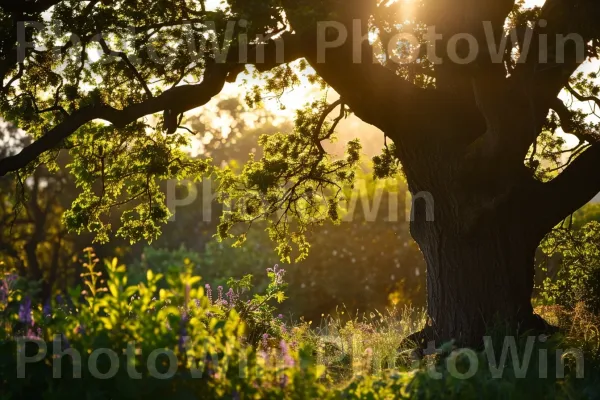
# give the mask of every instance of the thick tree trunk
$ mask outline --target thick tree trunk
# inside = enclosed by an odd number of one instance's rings
[[[482,343],[484,335],[492,329],[507,325],[515,334],[530,329],[539,329],[538,320],[533,314],[531,302],[534,280],[534,258],[537,244],[533,238],[524,235],[518,224],[503,220],[499,214],[497,219],[483,222],[466,235],[461,235],[451,228],[445,229],[443,224],[414,222],[412,232],[424,254],[427,264],[427,286],[428,312],[433,332],[426,339],[440,341],[456,340],[457,344],[477,346]]]
[[[440,163],[446,167],[435,168],[430,165],[441,160],[442,151],[439,158],[419,157],[429,161],[420,169],[410,169],[406,171],[411,190],[415,196],[414,210],[411,226],[411,234],[422,250],[427,264],[427,295],[430,324],[417,338],[422,346],[432,339],[438,344],[453,340],[459,345],[481,346],[484,335],[495,329],[502,329],[515,335],[531,330],[546,331],[551,328],[540,318],[534,314],[531,302],[533,294],[536,250],[545,234],[545,227],[532,216],[539,200],[533,194],[540,184],[527,174],[512,175],[506,179],[501,176],[489,176],[490,181],[464,176],[460,169],[452,167],[451,161]],[[426,172],[437,170],[438,176]],[[427,196],[417,195],[428,191]]]
[[[417,338],[423,346],[433,339],[438,344],[452,340],[458,345],[481,346],[484,335],[495,329],[502,329],[517,335],[530,330],[545,331],[549,328],[545,322],[534,314],[531,302],[533,293],[536,249],[546,233],[546,227],[533,217],[540,198],[535,194],[540,184],[525,167],[511,169],[498,166],[487,168],[460,163],[450,144],[438,146],[427,146],[417,142],[398,151],[411,191],[415,197],[414,210],[411,226],[411,234],[421,249],[427,264],[427,295],[430,324]]]

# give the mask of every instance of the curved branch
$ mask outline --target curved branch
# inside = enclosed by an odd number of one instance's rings
[[[25,148],[18,154],[0,160],[0,177],[8,173],[25,167],[45,152],[55,148],[78,129],[85,124],[97,119],[101,119],[110,122],[117,128],[121,128],[144,116],[152,114],[168,109],[178,114],[203,105],[210,101],[213,97],[220,93],[224,85],[228,69],[224,64],[211,70],[200,84],[180,86],[168,90],[159,96],[121,110],[116,109],[106,105],[97,105],[85,107],[71,114],[69,118],[60,123],[43,136]]]
[[[542,8],[539,21],[536,22],[526,59],[519,63],[509,81],[513,94],[512,98],[520,111],[515,116],[531,127],[523,133],[512,135],[511,149],[506,149],[515,155],[516,159],[523,159],[531,145],[540,133],[549,111],[556,103],[556,99],[562,89],[568,87],[569,79],[590,54],[589,42],[600,37],[597,21],[600,17],[600,4],[594,0],[547,0]]]
[[[315,130],[313,139],[321,154],[325,154],[326,152],[323,147],[321,143],[321,138],[319,137],[327,118],[331,112],[333,112],[338,106],[342,105],[341,114],[340,114],[343,118],[344,109],[343,100],[340,98],[328,106],[322,111],[321,116],[318,122]],[[332,126],[328,134],[329,138],[334,130],[337,123],[333,126]],[[336,120],[339,124],[339,120],[341,120],[341,116]]]
[[[568,82],[565,87],[569,92],[571,94],[579,101],[582,102],[594,102],[600,109],[600,98],[599,98],[595,96],[585,96],[576,91]]]
[[[167,110],[173,115],[178,115],[187,111],[204,105],[221,92],[231,73],[239,70],[239,60],[232,56],[238,57],[239,53],[232,49],[227,60],[229,64],[219,63],[209,63],[206,68],[202,82],[198,84],[178,86],[167,90],[157,97],[152,97],[143,102],[128,107],[121,110],[105,105],[96,105],[83,108],[73,113],[43,136],[16,155],[0,160],[0,176],[24,168],[45,152],[55,148],[78,129],[85,124],[97,119],[101,119],[110,122],[117,128],[121,128],[144,116]],[[286,53],[279,53],[276,40],[269,40],[261,51],[265,58],[257,57],[241,60],[241,64],[254,64],[259,71],[265,71],[283,63],[290,62],[303,56],[305,42],[299,36],[290,34]],[[262,54],[254,48],[253,54]]]
[[[562,128],[565,133],[572,134],[574,130],[573,117],[573,113],[561,99],[556,98],[551,101],[550,108],[555,111],[558,116]]]
[[[115,55],[119,57],[124,62],[134,75],[142,86],[148,98],[152,98],[153,94],[147,85],[146,81],[137,69],[131,62],[128,57],[126,53],[122,52],[118,52],[111,50],[106,42],[101,33],[96,36],[102,48],[104,53],[108,56]]]
[[[600,175],[596,172],[600,166],[600,144],[594,144],[585,151],[570,164],[565,169],[560,175],[551,181],[542,185],[540,196],[541,196],[543,203],[539,211],[544,224],[544,228],[549,230],[583,206],[593,198],[600,192]]]

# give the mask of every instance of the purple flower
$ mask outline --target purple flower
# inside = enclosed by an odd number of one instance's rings
[[[212,306],[212,290],[210,285],[208,284],[206,284],[205,287],[206,291],[206,295],[209,301],[209,305],[210,303]]]
[[[179,340],[178,345],[179,351],[180,353],[184,353],[187,340],[187,330],[185,324],[182,323],[179,334]]]
[[[262,340],[261,341],[263,349],[265,349],[265,351],[268,347],[268,343],[269,335],[268,333],[264,333],[262,336]]]
[[[229,288],[228,293],[227,291],[227,296],[229,300],[229,302],[232,306],[235,302],[236,299],[237,301],[237,297],[234,292],[232,288]]]
[[[276,284],[280,285],[283,284],[283,277],[286,271],[282,269],[278,271],[276,275]]]
[[[280,347],[281,353],[282,359],[283,357],[284,365],[287,367],[292,367],[295,365],[295,361],[291,355],[289,349],[289,347],[285,340],[282,339],[280,342]]]
[[[268,268],[266,272],[275,274],[275,282],[278,286],[279,285],[283,284],[283,277],[286,271],[284,269],[280,269],[278,265],[277,264],[272,268]]]
[[[188,321],[189,320],[189,316],[188,311],[184,308],[181,313],[181,321],[184,323]]]
[[[218,286],[218,303],[222,303],[223,301],[223,288],[222,286]]]
[[[50,300],[48,299],[44,304],[42,312],[43,316],[47,317],[51,317],[52,311]]]
[[[37,336],[34,332],[30,327],[27,332],[26,337],[30,339],[40,339],[41,334],[41,330],[39,327],[37,330]]]
[[[33,320],[31,306],[31,300],[29,296],[27,296],[21,304],[19,310],[19,320],[26,325],[31,325],[32,327],[34,322]]]

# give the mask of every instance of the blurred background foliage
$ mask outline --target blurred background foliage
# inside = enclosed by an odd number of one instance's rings
[[[406,219],[406,186],[400,174],[385,180],[374,180],[371,166],[365,163],[360,171],[355,189],[346,191],[347,208],[354,212],[342,216],[339,223],[324,223],[310,232],[311,252],[307,260],[286,266],[289,299],[281,311],[293,317],[315,320],[339,306],[358,312],[384,308],[391,305],[424,306],[425,266],[420,251],[410,236]],[[130,279],[135,282],[143,280],[149,270],[167,275],[178,274],[186,259],[194,266],[194,273],[203,277],[204,281],[216,285],[224,285],[229,276],[240,280],[246,274],[256,275],[255,285],[260,291],[269,284],[263,271],[280,261],[262,224],[254,224],[243,246],[232,248],[230,240],[219,241],[214,237],[223,207],[214,198],[218,183],[213,175],[213,180],[194,184],[197,192],[195,200],[188,205],[177,207],[173,220],[163,227],[162,236],[150,243],[144,241],[132,245],[118,237],[106,243],[93,243],[99,259],[117,257],[129,266]],[[83,272],[78,255],[93,242],[93,235],[68,232],[61,220],[62,215],[79,193],[68,173],[50,174],[41,169],[22,186],[20,197],[11,196],[18,183],[6,177],[0,180],[2,230],[0,238],[0,256],[7,266],[32,281],[40,281],[40,298],[46,298],[56,292],[63,292],[79,283]],[[228,165],[235,170],[240,168],[252,152],[259,158],[257,141],[260,135],[291,131],[292,123],[265,111],[250,114],[238,98],[227,98],[219,102],[217,108],[200,116],[190,117],[186,124],[203,138],[188,149],[199,157],[211,157],[215,165]],[[161,189],[168,196],[169,187],[175,190],[175,198],[180,199],[190,195],[186,186],[163,183]],[[70,161],[66,155],[56,160],[62,171]],[[120,225],[117,217],[103,221],[115,227]],[[16,151],[23,143],[5,147],[4,152]],[[14,206],[23,198],[28,199],[21,208]],[[213,121],[222,121],[220,126]]]

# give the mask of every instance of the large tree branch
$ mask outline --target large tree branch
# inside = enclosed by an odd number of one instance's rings
[[[321,78],[339,94],[354,113],[365,122],[374,125],[388,134],[400,146],[403,141],[424,131],[431,119],[423,118],[424,114],[431,113],[432,106],[439,97],[437,91],[421,89],[396,74],[374,59],[373,49],[365,37],[368,33],[368,20],[375,10],[376,1],[370,0],[353,0],[343,1],[331,0],[323,3],[327,14],[320,19],[329,23],[318,22],[317,17],[308,21],[303,18],[306,1],[285,1],[284,5],[293,29],[303,38],[303,50],[305,57]],[[341,42],[328,48],[323,52],[324,43],[335,42],[338,38]],[[324,25],[331,25],[328,30]]]
[[[119,110],[106,105],[96,105],[83,108],[73,113],[43,136],[25,148],[19,154],[0,160],[0,176],[4,176],[9,172],[24,168],[45,152],[57,147],[67,138],[83,125],[97,119],[105,120],[111,123],[117,128],[121,128],[144,116],[167,110],[175,114],[181,113],[203,105],[208,102],[222,90],[229,68],[223,64],[208,69],[203,80],[200,84],[175,87],[166,91],[159,96],[123,109]]]
[[[600,26],[596,23],[600,18],[600,3],[595,0],[547,0],[542,9],[539,20],[536,24],[528,51],[526,62],[518,64],[509,82],[512,92],[512,100],[519,110],[515,115],[528,128],[521,132],[506,132],[510,137],[511,148],[507,150],[518,160],[524,158],[530,146],[541,132],[542,127],[550,109],[557,105],[556,99],[562,89],[567,86],[570,78],[588,56],[588,44],[591,40],[600,38]]]
[[[585,151],[570,164],[565,169],[559,176],[541,187],[540,197],[542,204],[539,210],[539,215],[543,222],[545,231],[552,229],[553,227],[583,206],[600,192],[600,175],[596,172],[600,166],[600,144],[595,144]]]
[[[203,80],[200,84],[178,86],[170,89],[158,96],[120,110],[101,104],[83,108],[73,113],[43,136],[25,148],[18,154],[0,160],[0,176],[24,168],[45,152],[58,147],[61,143],[78,129],[85,124],[98,119],[108,121],[117,128],[121,128],[133,122],[142,117],[163,111],[168,111],[168,115],[174,116],[206,104],[215,96],[221,92],[226,81],[231,80],[231,76],[240,72],[238,66],[232,63],[239,61],[239,53],[237,49],[231,49],[228,59],[229,63],[225,64],[209,62]],[[259,71],[265,71],[283,63],[290,62],[303,56],[305,40],[295,35],[286,35],[285,52],[280,52],[281,46],[274,40],[270,40],[263,45],[256,45],[251,47],[246,60],[242,60],[239,65],[254,64]]]

